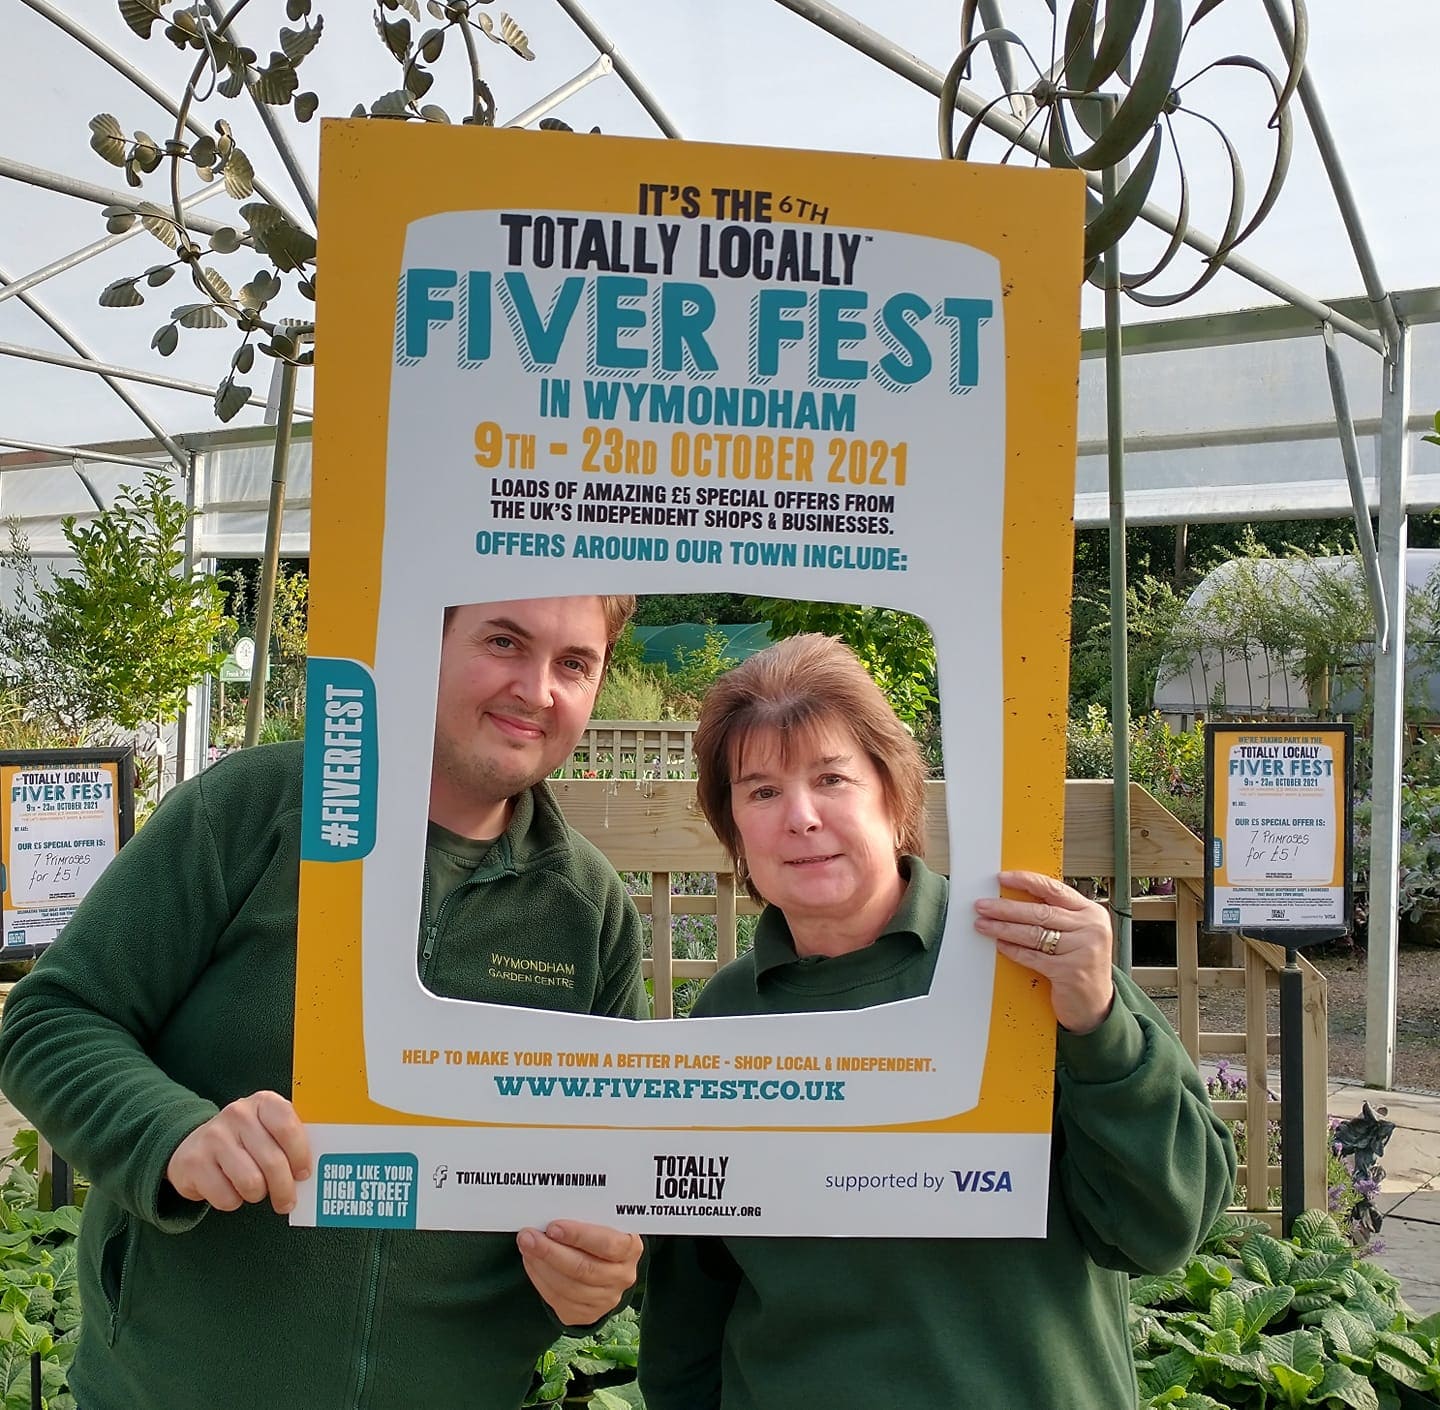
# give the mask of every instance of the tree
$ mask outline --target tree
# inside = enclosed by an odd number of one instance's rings
[[[172,721],[183,706],[187,690],[224,659],[215,643],[228,622],[223,612],[223,592],[213,575],[184,577],[183,538],[192,512],[171,493],[163,473],[151,471],[139,487],[122,486],[114,502],[83,526],[73,515],[63,520],[63,534],[76,560],[76,574],[41,584],[23,532],[12,521],[10,550],[4,560],[17,576],[15,607],[0,609],[0,668],[33,712],[66,729],[90,735],[112,725],[128,732],[149,721]]]
[[[803,632],[820,632],[844,639],[879,686],[897,715],[918,734],[928,729],[932,710],[938,705],[936,651],[931,633],[924,621],[907,613],[880,607],[767,599],[756,603],[760,616],[771,623],[771,636],[776,640]]]
[[[1293,520],[1243,524],[1231,522],[1173,526],[1139,526],[1128,530],[1126,543],[1131,711],[1137,716],[1151,709],[1157,672],[1172,627],[1183,611],[1185,599],[1210,571],[1235,558],[1347,556],[1357,551],[1353,523],[1333,520]],[[1108,530],[1084,529],[1076,533],[1072,605],[1070,714],[1079,717],[1091,703],[1110,703]],[[1436,541],[1435,516],[1412,518],[1411,547],[1427,546]]]
[[[1138,717],[1152,709],[1158,670],[1174,628],[1185,604],[1166,581],[1146,574],[1127,588],[1127,623],[1128,696],[1131,714]],[[1071,716],[1078,716],[1094,705],[1109,707],[1111,700],[1110,616],[1107,590],[1098,596],[1077,596],[1072,603],[1071,666],[1069,697]]]
[[[1266,690],[1284,689],[1283,681],[1293,677],[1305,690],[1304,709],[1321,718],[1333,716],[1343,696],[1356,694],[1367,701],[1372,684],[1374,619],[1359,555],[1318,558],[1298,551],[1274,558],[1254,542],[1249,552],[1234,559],[1214,574],[1204,599],[1187,607],[1173,628],[1164,652],[1164,665],[1176,671],[1198,666],[1215,707],[1251,710],[1267,705],[1300,709],[1303,702],[1286,698],[1266,701]],[[1437,584],[1406,591],[1413,652],[1410,662],[1428,668],[1433,658],[1437,616]],[[1242,665],[1250,680],[1245,702],[1223,699],[1223,674],[1226,660]]]

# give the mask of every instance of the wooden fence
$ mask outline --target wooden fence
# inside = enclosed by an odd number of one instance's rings
[[[558,778],[644,779],[693,778],[695,773],[693,751],[694,721],[592,721],[566,765],[556,772]]]
[[[1326,1207],[1327,1000],[1324,976],[1303,958],[1305,1068],[1302,1092],[1272,1096],[1272,1065],[1278,1068],[1279,1038],[1270,1028],[1268,995],[1277,988],[1285,953],[1276,947],[1247,940],[1234,943],[1227,964],[1201,966],[1199,940],[1203,900],[1203,847],[1196,837],[1143,788],[1131,785],[1132,872],[1135,876],[1172,879],[1175,894],[1135,898],[1135,919],[1174,922],[1175,964],[1135,968],[1134,979],[1153,995],[1174,995],[1180,1039],[1197,1065],[1223,1058],[1246,1075],[1245,1097],[1215,1101],[1217,1114],[1262,1137],[1247,1143],[1264,1164],[1254,1174],[1243,1164],[1238,1178],[1246,1194],[1241,1208],[1267,1219],[1278,1231],[1281,1166],[1268,1162],[1269,1132],[1278,1128],[1282,1101],[1296,1095],[1305,1108],[1304,1196],[1306,1207]],[[651,892],[635,899],[653,923],[653,954],[645,970],[653,978],[656,1017],[672,1017],[674,984],[689,979],[704,980],[736,955],[737,918],[759,910],[737,887],[727,859],[697,808],[693,779],[651,777],[557,779],[551,783],[571,823],[594,842],[619,871],[651,873]],[[1112,785],[1109,780],[1072,780],[1067,783],[1063,873],[1069,878],[1096,878],[1105,889],[1113,872]],[[688,915],[715,917],[717,960],[675,955],[675,919]],[[1219,990],[1243,990],[1246,1016],[1242,1031],[1212,1031],[1204,1025],[1205,996]],[[931,783],[927,808],[927,862],[943,870],[949,853],[942,784]],[[684,727],[622,722],[595,727],[615,732],[650,748],[650,732],[677,733]],[[715,873],[715,895],[688,895],[674,888],[679,873]],[[677,748],[687,764],[690,756],[688,735]]]

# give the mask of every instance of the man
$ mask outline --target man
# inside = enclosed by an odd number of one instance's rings
[[[303,1127],[290,1103],[302,750],[291,743],[243,751],[175,790],[102,876],[60,939],[11,994],[0,1030],[0,1086],[92,1183],[78,1254],[85,1321],[69,1379],[82,1410],[376,1410],[423,1405],[439,1410],[518,1410],[537,1357],[565,1325],[589,1324],[610,1312],[633,1281],[641,1246],[637,1236],[571,1220],[510,1234],[290,1228],[285,1219],[313,1162]],[[459,606],[448,610],[443,631],[418,966],[422,983],[448,997],[643,1018],[640,918],[602,854],[568,828],[542,780],[570,755],[588,719],[614,643],[634,607],[634,597],[584,597]],[[574,966],[575,988],[506,986],[487,978],[487,954],[495,944],[564,956]]]

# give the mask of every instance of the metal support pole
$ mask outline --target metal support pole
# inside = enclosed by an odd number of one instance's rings
[[[1329,324],[1322,327],[1326,361],[1336,418],[1337,430],[1351,498],[1358,545],[1363,561],[1376,629],[1375,636],[1380,652],[1386,649],[1389,637],[1389,611],[1380,570],[1352,415],[1342,366]]]
[[[195,502],[195,465],[193,455],[185,479],[185,502],[187,514],[183,539],[183,556],[181,572],[187,581],[193,581],[195,574],[195,545],[194,524]],[[181,709],[176,722],[176,745],[175,784],[184,781],[187,773],[187,744],[190,721],[190,702],[193,697],[192,690],[187,690],[185,704]]]
[[[68,1164],[42,1135],[38,1138],[37,1159],[37,1205],[42,1210],[53,1211],[73,1202],[73,1174]]]
[[[1118,241],[1103,254],[1109,523],[1111,699],[1113,782],[1113,874],[1110,904],[1114,921],[1117,965],[1127,974],[1132,966],[1132,924],[1129,783],[1129,736],[1126,529],[1125,508],[1121,293]],[[1118,172],[1112,167],[1104,171],[1104,199],[1108,205],[1118,190]],[[1109,124],[1117,106],[1113,96],[1101,96],[1102,123]]]
[[[1376,649],[1372,751],[1372,820],[1367,957],[1367,1007],[1364,1079],[1367,1086],[1388,1089],[1393,1083],[1398,955],[1397,869],[1399,846],[1399,786],[1404,749],[1406,621],[1407,483],[1411,447],[1405,427],[1409,412],[1411,376],[1408,331],[1402,323],[1392,358],[1383,368],[1378,476],[1380,495],[1378,557],[1390,614],[1390,636],[1384,650]]]
[[[106,506],[94,483],[86,472],[81,458],[77,457],[71,460],[71,468],[86,490],[95,506],[97,511],[103,512]]]
[[[614,43],[595,22],[576,0],[557,0],[560,6],[600,53],[610,57],[617,73],[630,91],[665,136],[677,139],[681,137],[680,131],[630,64],[617,49]]]
[[[1354,252],[1361,275],[1389,350],[1399,337],[1399,324],[1392,301],[1379,274],[1377,263],[1365,232],[1359,206],[1351,187],[1308,65],[1301,70],[1298,93]],[[1293,28],[1283,0],[1264,0],[1266,10],[1283,49],[1292,53],[1294,40]]]
[[[556,107],[598,79],[614,71],[614,63],[608,54],[600,54],[594,62],[579,74],[503,124],[507,128],[521,128],[544,117]]]
[[[1288,1238],[1295,1220],[1305,1209],[1305,1127],[1303,1094],[1304,1084],[1304,1011],[1303,976],[1298,965],[1298,950],[1292,945],[1286,944],[1286,964],[1279,981],[1281,1057],[1281,1095],[1282,1233]],[[1266,1181],[1268,1154],[1264,1140],[1252,1137],[1248,1144],[1249,1188],[1253,1190],[1255,1180]]]
[[[273,618],[288,467],[288,458],[294,414],[296,367],[288,361],[281,364],[280,400],[276,425],[271,485],[261,577],[257,601],[255,632],[255,651],[252,663],[246,713],[245,748],[257,744],[264,717],[264,695],[268,669],[269,641]]]

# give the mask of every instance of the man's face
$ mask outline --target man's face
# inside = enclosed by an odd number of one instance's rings
[[[570,597],[465,605],[455,609],[442,637],[431,800],[460,804],[469,812],[505,802],[544,777],[569,758],[591,715],[604,664],[607,642],[603,609],[598,597]]]

